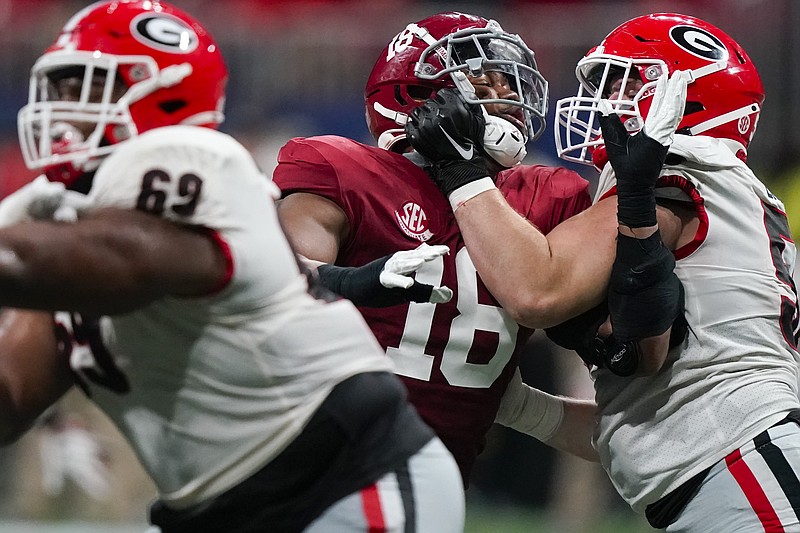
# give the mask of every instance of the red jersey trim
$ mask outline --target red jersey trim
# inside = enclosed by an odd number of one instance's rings
[[[224,276],[220,280],[205,296],[210,296],[218,293],[228,286],[233,277],[234,271],[234,261],[230,246],[220,234],[218,231],[208,228],[202,228],[202,231],[206,233],[219,248],[223,255],[226,264]]]

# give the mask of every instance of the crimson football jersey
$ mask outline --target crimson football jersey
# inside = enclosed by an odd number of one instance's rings
[[[518,363],[519,352],[533,331],[518,326],[486,289],[473,266],[448,201],[424,171],[405,156],[333,135],[291,140],[281,149],[273,178],[284,196],[297,192],[315,193],[334,202],[348,215],[349,235],[341,245],[336,265],[359,266],[397,251],[414,249],[422,243],[450,246],[450,253],[425,264],[415,275],[417,282],[447,286],[455,292],[451,301],[445,304],[411,303],[385,308],[359,308],[408,388],[410,400],[455,456],[465,481],[493,422],[504,391]],[[520,166],[502,173],[496,182],[513,208],[546,233],[558,223],[590,206],[588,183],[573,171],[543,166]]]

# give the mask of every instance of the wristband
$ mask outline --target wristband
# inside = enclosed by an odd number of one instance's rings
[[[618,179],[617,192],[618,201],[617,216],[619,224],[629,227],[633,229],[657,225],[655,188],[634,183],[620,182]]]
[[[451,207],[454,212],[465,203],[472,198],[482,193],[496,188],[494,181],[489,176],[468,183],[454,190],[448,197]]]

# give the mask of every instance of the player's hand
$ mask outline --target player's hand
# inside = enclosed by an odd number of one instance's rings
[[[84,424],[78,415],[72,413],[66,416],[58,415],[63,421],[61,425],[46,424],[40,445],[42,465],[42,482],[45,492],[52,497],[61,495],[70,481],[94,499],[102,501],[107,499],[110,491],[110,478],[107,466],[107,452],[99,437]]]
[[[605,346],[598,332],[601,325],[608,319],[609,313],[607,303],[603,303],[587,311],[560,324],[545,329],[545,333],[549,339],[563,348],[574,351],[580,356],[584,363],[590,370],[594,367],[604,367],[604,362],[603,358]]]
[[[71,190],[50,188],[49,190],[44,190],[32,197],[28,210],[29,215],[36,220],[52,220],[58,222],[75,222],[83,212],[84,213],[90,209],[91,203],[88,196]]]
[[[664,75],[658,80],[650,109],[643,129],[649,137],[667,147],[671,145],[674,138],[674,134],[684,114],[687,92],[687,88],[690,77],[689,73],[685,71],[675,71],[668,81]]]
[[[643,129],[634,135],[628,133],[619,117],[613,110],[607,100],[602,100],[599,105],[601,112],[599,120],[608,157],[617,178],[618,196],[622,205],[619,214],[621,224],[634,228],[655,225],[654,198],[650,199],[655,184],[659,177],[676,129],[682,118],[685,104],[688,74],[677,70],[668,80],[665,74],[658,80],[650,110]],[[630,213],[627,204],[632,208]]]
[[[495,166],[501,169],[511,168],[521,163],[527,154],[526,149],[527,135],[522,132],[511,122],[501,117],[489,114],[485,106],[478,105],[485,119],[485,126],[482,140],[477,145]],[[480,99],[477,95],[474,86],[463,72],[457,71],[452,74],[453,79],[462,96],[464,96],[467,103],[480,104]]]
[[[606,99],[599,103],[601,114],[599,120],[608,154],[618,181],[625,180],[637,181],[643,184],[655,184],[677,127],[682,118],[685,104],[688,76],[684,71],[676,71],[669,80],[665,74],[658,80],[650,109],[643,128],[637,134],[629,135],[619,117]]]
[[[486,122],[482,107],[478,104],[467,103],[456,89],[441,89],[434,98],[428,100],[421,106],[413,110],[405,127],[408,140],[413,148],[427,159],[431,166],[430,172],[437,185],[446,196],[462,186],[482,178],[489,176],[487,161],[479,144],[484,135]]]
[[[78,213],[89,207],[89,202],[86,196],[76,192],[66,190],[63,183],[49,181],[43,174],[5,198],[0,204],[0,227],[7,227],[17,223],[37,219],[60,220],[67,220],[71,217],[77,218]]]
[[[424,243],[415,249],[397,252],[389,257],[379,275],[379,280],[382,286],[388,289],[398,288],[408,291],[409,301],[435,303],[444,303],[449,302],[453,294],[451,289],[445,286],[436,287],[418,282],[410,276],[426,263],[446,254],[449,253],[449,247],[442,245],[431,246]]]

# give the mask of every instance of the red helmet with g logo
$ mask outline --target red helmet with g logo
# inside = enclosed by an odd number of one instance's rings
[[[366,118],[369,129],[380,147],[402,152],[406,147],[404,125],[411,111],[444,87],[459,87],[454,73],[461,72],[475,75],[494,70],[503,72],[522,101],[504,99],[480,100],[463,89],[461,94],[470,102],[498,103],[523,107],[529,141],[537,138],[544,130],[547,105],[547,83],[538,70],[533,53],[519,36],[505,32],[497,22],[472,15],[447,11],[408,25],[396,35],[381,53],[368,79],[365,90]]]
[[[723,31],[704,21],[687,15],[660,13],[635,18],[617,27],[577,64],[576,74],[580,83],[577,96],[558,100],[556,112],[556,143],[561,158],[589,163],[592,150],[602,144],[599,127],[595,119],[598,100],[610,97],[612,82],[624,88],[633,80],[637,82],[638,91],[632,99],[625,99],[622,90],[618,99],[610,100],[611,105],[624,120],[629,131],[640,130],[649,109],[656,81],[664,73],[672,74],[676,70],[690,71],[691,77],[687,90],[686,108],[677,132],[692,135],[703,135],[735,141],[737,150],[743,157],[755,131],[764,96],[764,89],[757,70],[743,48]]]
[[[57,39],[36,62],[32,69],[28,104],[19,111],[18,126],[23,156],[30,169],[44,169],[51,179],[68,182],[97,166],[100,160],[119,144],[147,130],[168,125],[189,124],[216,128],[222,122],[227,69],[217,46],[206,30],[189,15],[167,3],[152,0],[97,2],[76,13],[65,25]],[[83,81],[73,97],[67,98],[57,90],[56,83],[65,77]],[[88,135],[85,124],[95,125]]]

